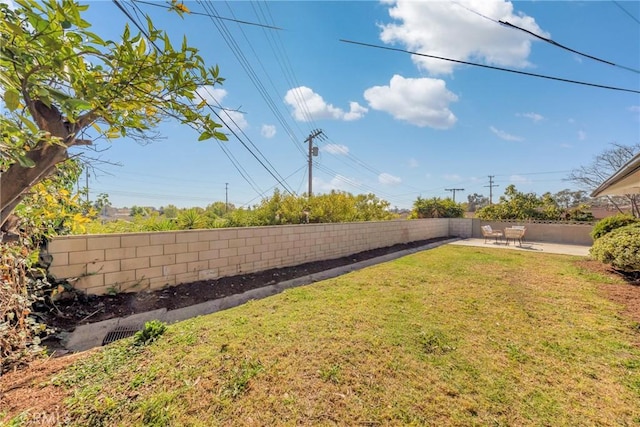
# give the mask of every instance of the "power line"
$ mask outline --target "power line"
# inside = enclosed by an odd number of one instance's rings
[[[640,70],[635,69],[618,64],[587,54],[578,51],[563,45],[549,38],[544,37],[534,33],[528,30],[517,26],[506,21],[499,20],[498,22],[503,25],[522,31],[550,44],[560,48],[590,59],[610,65],[631,71],[636,73],[640,73]]]
[[[637,23],[640,24],[640,20],[633,15],[628,11],[620,5],[618,1],[613,1],[614,4],[619,8],[632,19]]]
[[[638,70],[624,66],[575,50],[559,43],[551,39],[537,34],[531,31],[513,24],[507,21],[494,19],[468,7],[455,1],[451,2],[462,8],[483,18],[498,24],[524,32],[547,43],[548,43],[560,48],[590,59],[634,72],[640,73],[640,70]]]
[[[218,22],[211,17],[213,23],[229,48],[247,74],[254,86],[276,118],[287,132],[297,148],[300,149],[294,134],[281,112],[258,75],[255,71],[231,33],[223,22]],[[214,4],[198,1],[204,8],[216,12]],[[244,31],[240,29],[244,36]],[[252,46],[251,50],[255,53]],[[300,154],[304,155],[303,150]],[[251,45],[247,38],[247,42]],[[257,61],[262,65],[261,61]],[[265,69],[265,74],[268,75]]]
[[[210,18],[214,18],[234,22],[241,24],[256,26],[274,30],[283,30],[282,28],[273,26],[265,25],[248,21],[238,20],[239,19],[226,18],[221,16],[204,13],[201,12],[189,11],[188,14],[193,15],[205,16]],[[143,4],[160,8],[167,9],[167,4],[156,3],[140,0],[132,0],[132,1]]]
[[[556,77],[510,69],[482,64],[459,60],[416,52],[403,49],[360,42],[343,39],[338,40],[342,42],[362,46],[404,53],[441,60],[467,65],[490,69],[534,77],[541,78],[575,84],[612,90],[634,93],[640,93],[640,90],[630,89],[611,86],[592,83]]]
[[[269,169],[265,164],[246,144],[238,135],[233,128],[229,126],[219,114],[207,103],[207,106],[215,115],[249,152],[265,169],[286,191],[291,192],[282,181],[282,177],[277,177],[276,174],[278,174],[274,167],[270,164],[266,158],[248,138],[247,138],[252,145],[273,170]],[[118,0],[112,0],[116,5],[134,24],[151,43],[157,51],[161,52],[162,51],[150,38],[146,32],[138,22],[119,4]],[[232,162],[243,178],[257,191],[256,187],[248,179],[248,175],[243,174],[233,161]],[[225,113],[229,119],[233,122],[234,126],[244,134],[232,117],[225,110]],[[205,101],[204,97],[196,91],[195,94],[200,97],[202,101]],[[223,146],[219,144],[224,152],[228,153]],[[221,107],[214,97],[212,97],[217,104]],[[133,6],[139,10],[138,6],[134,4]],[[261,193],[261,191],[256,192]]]

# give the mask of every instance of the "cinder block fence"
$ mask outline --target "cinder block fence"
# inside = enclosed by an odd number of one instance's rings
[[[330,224],[315,224],[161,232],[71,236],[57,237],[49,243],[48,252],[54,257],[49,272],[59,279],[68,279],[77,288],[91,294],[103,294],[111,292],[136,292],[191,282],[302,264],[308,262],[330,259],[396,244],[454,235],[470,237],[472,229],[471,220],[451,221],[447,219],[424,219]]]
[[[480,226],[488,223],[498,230],[515,224],[507,222],[484,222],[477,219],[444,219],[403,220],[329,224],[315,224],[200,230],[58,237],[49,243],[48,252],[54,257],[49,272],[59,279],[67,279],[77,288],[91,294],[103,294],[111,292],[137,292],[185,283],[302,264],[308,262],[337,258],[369,250],[397,244],[442,237],[482,237]],[[582,245],[591,245],[592,241],[589,235],[593,225],[571,224],[543,224],[527,223],[527,241],[536,241]]]

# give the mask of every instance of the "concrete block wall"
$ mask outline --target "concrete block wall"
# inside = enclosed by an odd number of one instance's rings
[[[449,224],[449,236],[453,237],[470,238],[473,236],[473,223],[471,219],[461,218],[451,218]]]
[[[185,283],[302,264],[308,262],[330,259],[395,244],[447,236],[451,235],[449,219],[423,219],[331,224],[316,224],[162,232],[99,235],[67,236],[56,238],[49,243],[48,252],[54,257],[49,272],[59,279],[67,279],[78,289],[97,295],[113,292],[137,292]],[[455,229],[469,227],[456,224]]]
[[[485,225],[489,225],[494,229],[499,230],[516,225],[522,225],[526,226],[526,231],[525,240],[534,241],[552,243],[582,245],[589,246],[594,242],[590,235],[593,224],[544,223],[508,221],[485,221],[478,219],[473,219],[473,237],[482,238],[481,226]]]

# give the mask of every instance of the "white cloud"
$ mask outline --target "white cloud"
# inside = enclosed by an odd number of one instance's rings
[[[579,130],[581,131],[578,131],[578,139],[581,140],[581,141],[586,139],[587,138],[587,134],[583,130]]]
[[[531,179],[524,177],[520,175],[511,175],[509,178],[510,182],[516,184],[528,184],[532,183]]]
[[[561,148],[568,149],[573,147],[573,146],[567,143],[561,143],[560,146]]]
[[[384,185],[398,185],[402,182],[401,178],[392,175],[387,173],[381,173],[378,177],[378,182]]]
[[[532,37],[521,31],[517,31],[495,23],[490,20],[502,20],[542,36],[551,37],[548,33],[541,30],[533,18],[514,11],[513,5],[510,1],[497,0],[421,1],[385,0],[389,7],[389,15],[394,21],[381,27],[380,39],[385,43],[403,46],[408,50],[420,53],[460,60],[466,60],[501,66],[507,66],[524,68],[531,65],[527,59],[531,50]],[[420,69],[425,70],[433,74],[450,74],[456,65],[452,62],[413,55],[412,59]]]
[[[367,108],[363,107],[356,102],[350,102],[350,111],[344,114],[344,121],[350,121],[357,120],[361,118],[368,112]]]
[[[196,93],[211,106],[216,107],[220,107],[228,93],[225,89],[219,88],[209,85],[203,86],[196,89]],[[249,126],[244,113],[235,110],[225,109],[219,113],[223,121],[228,125],[227,128],[234,131],[243,130]],[[196,98],[196,104],[200,103],[200,99]]]
[[[347,146],[339,144],[328,144],[320,149],[322,150],[321,151],[336,155],[346,155],[349,153],[349,149]]]
[[[312,183],[313,181],[313,193],[322,193],[329,192],[333,190],[352,192],[358,188],[359,182],[353,179],[338,174],[329,181],[327,182],[322,179],[323,178],[314,177]]]
[[[231,110],[226,110],[221,116],[227,124],[230,129],[237,130],[243,130],[248,127],[248,123],[245,118],[244,114],[240,112]]]
[[[276,127],[273,125],[265,125],[267,124],[261,126],[261,135],[264,137],[269,139],[274,137],[276,134]]]
[[[629,111],[633,113],[640,113],[640,105],[629,106]]]
[[[224,99],[227,95],[227,90],[220,88],[216,88],[210,85],[206,85],[208,86],[203,86],[196,89],[196,93],[209,104],[215,106],[221,105]],[[197,97],[196,99],[196,104],[200,103]]]
[[[523,141],[523,138],[518,136],[512,135],[502,130],[498,129],[491,125],[490,129],[495,135],[504,140],[511,141]]]
[[[458,182],[462,181],[462,177],[460,175],[456,174],[446,174],[442,177],[446,180],[451,181]]]
[[[371,108],[389,113],[396,119],[408,122],[420,127],[430,127],[438,129],[448,129],[456,123],[457,119],[449,109],[449,104],[458,100],[457,96],[446,89],[446,84],[443,80],[427,78],[405,78],[399,75],[393,75],[388,86],[375,86],[365,90],[364,95]]]
[[[318,94],[308,87],[302,86],[288,90],[283,101],[293,108],[293,117],[298,121],[307,122],[307,121],[323,119],[331,119],[349,121],[357,120],[363,117],[368,110],[360,105],[356,102],[350,102],[350,110],[347,112],[328,103]]]
[[[537,113],[529,112],[531,113],[519,113],[515,116],[528,118],[530,119],[534,122],[536,123],[544,119],[545,118],[541,115]]]
[[[412,159],[409,159],[408,166],[410,168],[417,168],[419,166],[419,162],[414,158],[410,158]]]

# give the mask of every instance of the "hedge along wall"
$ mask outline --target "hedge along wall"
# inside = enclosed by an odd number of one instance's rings
[[[308,262],[331,259],[395,244],[450,236],[450,221],[446,219],[422,219],[330,224],[314,224],[199,230],[57,237],[49,243],[47,250],[54,257],[49,272],[58,279],[67,279],[78,289],[97,295],[113,292],[137,292],[185,283],[302,264]],[[470,223],[465,229],[471,230]]]

